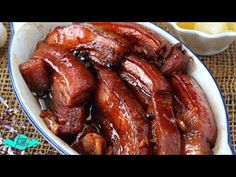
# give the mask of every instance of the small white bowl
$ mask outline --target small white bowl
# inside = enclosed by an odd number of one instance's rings
[[[38,116],[41,110],[37,101],[31,93],[19,70],[19,64],[20,64],[28,60],[31,56],[37,42],[44,38],[48,31],[56,26],[62,25],[66,25],[69,23],[11,23],[12,33],[13,31],[11,42],[9,48],[9,57],[8,61],[10,77],[13,89],[18,100],[24,112],[28,118],[35,127],[48,141],[50,143],[63,154],[79,154],[49,130],[43,120]],[[189,56],[193,58],[188,67],[187,73],[193,77],[199,84],[204,92],[214,114],[218,129],[218,134],[216,144],[213,150],[215,154],[234,154],[231,144],[229,127],[228,122],[228,116],[225,104],[222,95],[216,82],[210,72],[201,60],[194,55],[187,47],[183,46],[183,48]],[[173,44],[179,43],[179,41],[162,29],[151,23],[139,23],[142,25],[152,30]]]
[[[192,51],[199,55],[212,55],[217,54],[223,51],[228,48],[231,43],[235,40],[236,40],[236,32],[225,32],[217,34],[208,34],[200,31],[189,29],[185,29],[180,27],[175,23],[177,22],[169,22],[168,24],[167,22],[168,28],[172,34],[185,44],[192,49]]]
[[[2,22],[0,22],[0,48],[3,47],[7,39],[7,32]]]

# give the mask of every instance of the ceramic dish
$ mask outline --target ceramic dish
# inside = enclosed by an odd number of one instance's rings
[[[44,122],[39,116],[41,110],[39,105],[37,101],[31,93],[24,80],[19,70],[18,66],[22,63],[29,59],[32,53],[36,43],[40,40],[47,34],[49,30],[56,26],[61,25],[65,25],[69,23],[11,23],[12,33],[12,37],[11,42],[9,48],[9,69],[10,77],[15,94],[24,112],[28,118],[38,131],[44,136],[47,141],[51,144],[59,151],[63,154],[78,154],[64,142],[56,136],[49,130]],[[218,129],[218,135],[216,143],[214,150],[214,154],[233,154],[230,141],[230,135],[228,123],[228,117],[226,109],[222,95],[217,84],[215,80],[206,66],[202,63],[200,59],[195,56],[189,49],[183,46],[184,50],[186,50],[187,54],[191,56],[193,60],[189,65],[187,70],[188,74],[195,78],[203,90],[208,100],[214,114],[216,121]],[[153,30],[157,33],[173,44],[180,42],[165,31],[151,23],[139,23]]]
[[[196,54],[201,55],[213,55],[221,52],[228,48],[231,43],[236,40],[236,32],[227,32],[216,34],[208,34],[200,31],[189,29],[185,29],[180,27],[175,23],[177,22],[169,22],[171,23],[166,23],[168,24],[168,28],[173,35],[175,36],[192,49]]]
[[[0,48],[3,47],[6,41],[7,37],[7,32],[2,22],[0,22]]]

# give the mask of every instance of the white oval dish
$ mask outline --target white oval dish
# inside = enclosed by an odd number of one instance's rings
[[[171,33],[193,50],[196,54],[201,55],[205,55],[205,56],[209,55],[213,55],[221,52],[228,48],[231,43],[236,40],[236,32],[227,32],[216,34],[208,34],[200,31],[189,29],[185,29],[180,27],[175,23],[177,22],[169,22],[171,23],[167,23],[169,29]]]
[[[49,30],[56,26],[61,25],[66,25],[69,23],[11,23],[12,33],[12,37],[11,42],[9,48],[9,59],[8,61],[10,77],[12,84],[13,89],[18,100],[24,112],[28,118],[38,131],[44,136],[47,141],[51,144],[59,151],[63,154],[79,154],[66,144],[66,143],[56,136],[48,129],[46,125],[43,121],[39,116],[41,110],[39,105],[37,101],[31,93],[24,80],[19,70],[18,66],[30,58],[33,51],[34,47],[38,41],[42,39],[47,34]],[[230,135],[228,123],[228,116],[223,98],[223,97],[215,80],[206,66],[187,48],[183,46],[184,50],[186,50],[187,54],[191,56],[193,60],[189,65],[188,70],[188,74],[195,78],[203,90],[208,100],[214,114],[216,121],[218,129],[218,135],[216,143],[214,150],[214,154],[233,154],[234,152],[231,145]],[[153,30],[173,44],[180,42],[168,33],[155,25],[151,23],[138,23]]]

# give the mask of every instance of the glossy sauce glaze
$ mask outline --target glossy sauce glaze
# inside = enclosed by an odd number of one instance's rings
[[[116,73],[112,71],[106,69],[99,71],[99,79],[98,88],[96,92],[96,101],[97,109],[101,111],[103,116],[99,117],[99,121],[106,126],[112,126],[111,127],[112,132],[104,132],[110,136],[111,140],[116,142],[111,142],[113,147],[115,143],[116,145],[113,154],[144,154],[148,153],[149,145],[149,126],[146,120],[143,120],[145,113],[140,104],[136,100],[134,96],[126,87],[122,81]],[[107,122],[104,123],[103,122],[105,118]],[[113,126],[116,131],[113,131]],[[106,125],[108,121],[109,123]]]
[[[40,115],[52,132],[61,138],[80,154],[98,155],[103,154],[116,155],[123,154],[127,155],[154,154],[162,155],[183,154],[211,154],[217,137],[217,129],[212,111],[201,89],[193,78],[185,74],[185,69],[192,60],[182,49],[181,44],[172,45],[156,33],[140,25],[133,23],[96,22],[92,23],[74,23],[70,25],[57,27],[49,32],[44,41],[39,42],[30,60],[20,65],[19,68],[27,84],[34,94],[40,96],[40,100],[48,98]]]

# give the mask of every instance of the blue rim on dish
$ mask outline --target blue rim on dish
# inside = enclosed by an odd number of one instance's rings
[[[36,123],[34,119],[27,110],[22,102],[22,101],[17,92],[15,84],[13,78],[11,66],[11,57],[10,53],[11,49],[12,41],[15,32],[13,22],[10,22],[11,30],[12,34],[9,45],[8,54],[8,68],[10,76],[10,79],[12,84],[13,90],[18,101],[24,112],[30,121],[33,125],[48,142],[55,148],[60,152],[63,154],[67,155],[71,154],[59,146],[54,140],[50,138],[44,130],[40,128],[40,126]],[[226,115],[227,123],[227,130],[228,144],[232,154],[235,154],[234,150],[231,143],[231,138],[229,124],[229,119],[228,114],[225,103],[224,98],[216,81],[208,67],[205,64],[200,58],[195,55],[193,51],[186,46],[186,45],[181,42],[181,44],[185,46],[203,65],[206,69],[212,78],[216,86],[221,97],[221,100],[224,106],[224,110]],[[153,25],[157,28],[164,32],[164,33],[168,34],[180,42],[181,41],[167,31],[166,31],[154,24],[151,25]]]
[[[174,38],[178,41],[190,51],[203,65],[205,67],[212,78],[217,88],[219,93],[220,93],[222,104],[223,102],[224,109],[226,116],[227,128],[228,140],[228,144],[233,155],[235,154],[235,152],[231,142],[231,137],[229,124],[229,120],[228,113],[224,99],[224,98],[221,91],[219,86],[215,78],[208,67],[206,65],[193,51],[182,42],[170,33],[166,31],[154,24],[157,27],[162,31],[163,31],[163,32],[168,34]]]
[[[34,121],[34,118],[33,118],[25,107],[23,103],[16,90],[16,87],[13,78],[11,66],[11,53],[10,55],[12,42],[14,35],[15,32],[13,22],[10,22],[11,30],[12,34],[9,45],[8,54],[8,68],[10,76],[10,79],[12,84],[13,90],[18,101],[24,112],[28,118],[29,120],[33,125],[48,142],[61,153],[65,155],[69,155],[71,153],[69,153],[58,145],[54,140],[50,138],[44,130],[40,128],[38,124]]]

